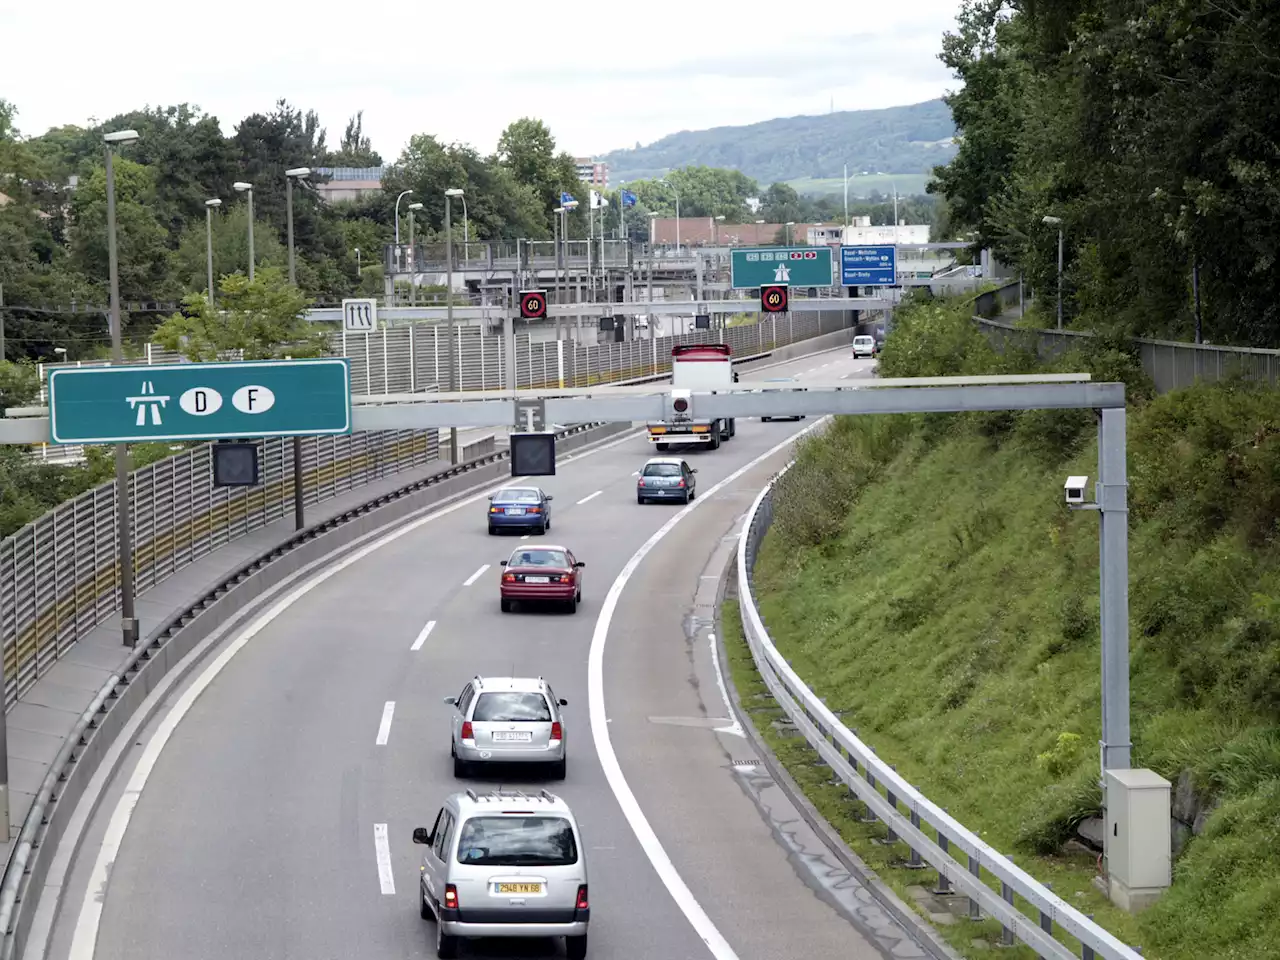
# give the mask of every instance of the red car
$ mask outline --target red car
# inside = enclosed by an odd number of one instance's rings
[[[568,548],[561,546],[540,546],[516,549],[508,560],[501,561],[500,604],[502,612],[510,612],[516,602],[535,601],[551,601],[564,605],[570,613],[575,613],[582,598],[583,562],[577,560]]]

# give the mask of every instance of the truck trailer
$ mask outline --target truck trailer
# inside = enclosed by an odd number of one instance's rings
[[[732,367],[731,348],[724,344],[692,344],[675,346],[672,350],[672,413],[668,419],[647,423],[649,441],[659,451],[665,451],[673,444],[705,444],[713,450],[736,434],[734,418],[720,419],[697,418],[693,407],[692,394],[715,392],[736,383],[738,378]]]

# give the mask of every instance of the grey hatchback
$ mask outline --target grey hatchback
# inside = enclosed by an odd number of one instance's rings
[[[675,500],[687,504],[696,497],[696,469],[690,467],[684,459],[672,457],[650,458],[639,473],[637,484],[637,502],[641,504],[661,500]]]

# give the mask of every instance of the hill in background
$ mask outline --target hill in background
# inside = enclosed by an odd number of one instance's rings
[[[892,192],[889,174],[908,175],[897,177],[899,194],[921,192],[932,166],[949,162],[958,149],[952,141],[956,131],[949,107],[940,99],[907,106],[775,119],[751,125],[674,133],[647,146],[613,151],[600,158],[609,163],[611,184],[661,176],[672,169],[692,165],[738,169],[764,186],[776,182],[788,182],[805,192],[825,192],[842,189],[843,168],[847,163],[850,174],[869,174],[850,181],[851,193]]]

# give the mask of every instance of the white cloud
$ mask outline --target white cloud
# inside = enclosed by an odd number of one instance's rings
[[[753,0],[601,7],[550,0],[490,0],[468,4],[375,4],[316,0],[303,6],[268,0],[183,5],[167,0],[62,0],[52,12],[29,3],[0,10],[0,95],[17,105],[19,129],[33,135],[53,126],[105,118],[148,104],[196,103],[219,118],[228,134],[246,114],[269,111],[279,97],[318,113],[334,144],[350,116],[363,109],[365,130],[383,156],[393,160],[412,134],[423,131],[491,151],[503,126],[522,115],[546,121],[562,147],[580,156],[651,141],[680,130],[732,125],[836,109],[880,108],[930,99],[957,85],[937,58],[942,32],[951,29],[961,0],[919,0],[907,6],[854,1],[799,16],[800,7]]]

